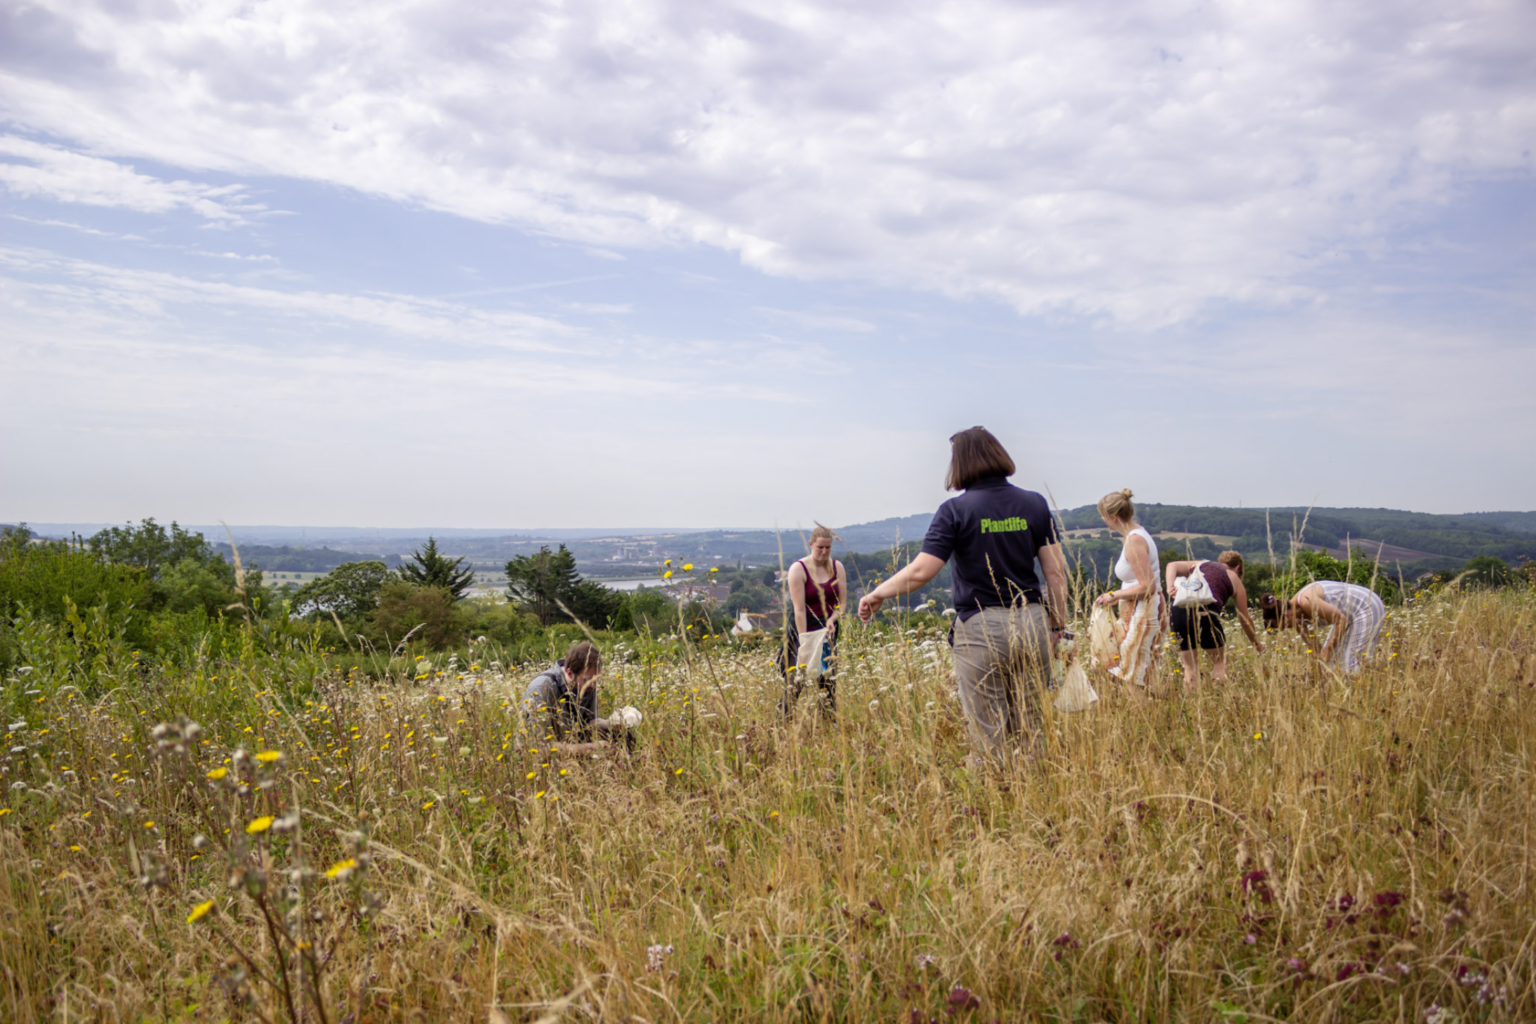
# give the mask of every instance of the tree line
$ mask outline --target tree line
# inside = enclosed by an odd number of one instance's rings
[[[564,545],[512,558],[504,566],[505,590],[491,598],[470,596],[475,573],[464,557],[447,557],[433,538],[394,568],[377,559],[348,561],[298,588],[267,586],[261,568],[242,558],[238,566],[199,534],[151,519],[68,541],[40,542],[23,526],[0,529],[0,671],[29,663],[47,623],[85,636],[87,613],[146,661],[179,662],[218,657],[255,638],[304,637],[344,658],[387,660],[418,650],[468,650],[469,641],[494,643],[514,657],[540,656],[588,630],[665,636],[687,629],[700,636],[724,633],[740,610],[773,614],[785,601],[776,565],[677,571],[726,588],[722,601],[685,598],[680,606],[657,588],[621,593],[580,577],[575,557]],[[1531,584],[1536,573],[1484,555],[1455,570],[1408,577],[1357,549],[1346,560],[1305,548],[1271,566],[1266,560],[1250,560],[1246,579],[1251,593],[1289,594],[1314,579],[1345,579],[1373,587],[1392,603],[1429,586]],[[874,552],[839,552],[848,572],[851,601],[910,561],[921,547],[916,541]],[[1089,538],[1068,544],[1069,560],[1089,587],[1106,576],[1119,550],[1119,540]],[[1163,545],[1162,558],[1215,557],[1217,547],[1206,537]],[[905,607],[948,606],[948,567]]]

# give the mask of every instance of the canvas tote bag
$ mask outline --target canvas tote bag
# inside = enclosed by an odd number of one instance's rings
[[[1209,583],[1200,567],[1206,562],[1202,561],[1197,563],[1187,576],[1176,578],[1173,606],[1181,608],[1204,607],[1215,603],[1215,599]]]

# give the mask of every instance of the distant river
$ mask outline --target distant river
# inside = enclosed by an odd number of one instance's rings
[[[634,579],[614,580],[585,577],[592,581],[610,589],[621,591],[634,591],[643,586],[660,587],[665,582],[655,576],[640,579]]]

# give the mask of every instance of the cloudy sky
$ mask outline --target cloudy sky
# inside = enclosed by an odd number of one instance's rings
[[[405,2],[8,1],[0,6],[0,377],[0,521],[115,521],[144,516],[251,524],[501,527],[850,523],[929,509],[939,501],[949,433],[979,422],[999,433],[1021,466],[1017,481],[1073,506],[1125,485],[1147,501],[1390,506],[1432,511],[1536,508],[1536,159],[1536,6],[1516,0],[1355,3],[656,2]]]

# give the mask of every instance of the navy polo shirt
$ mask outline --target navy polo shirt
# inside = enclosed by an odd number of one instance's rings
[[[1011,606],[1022,596],[1030,602],[1041,603],[1041,584],[1034,567],[1039,550],[1060,540],[1046,501],[1040,494],[1011,485],[1004,476],[980,478],[959,495],[941,505],[931,523],[921,550],[943,561],[952,561],[953,601],[959,620],[964,621],[983,608]]]

